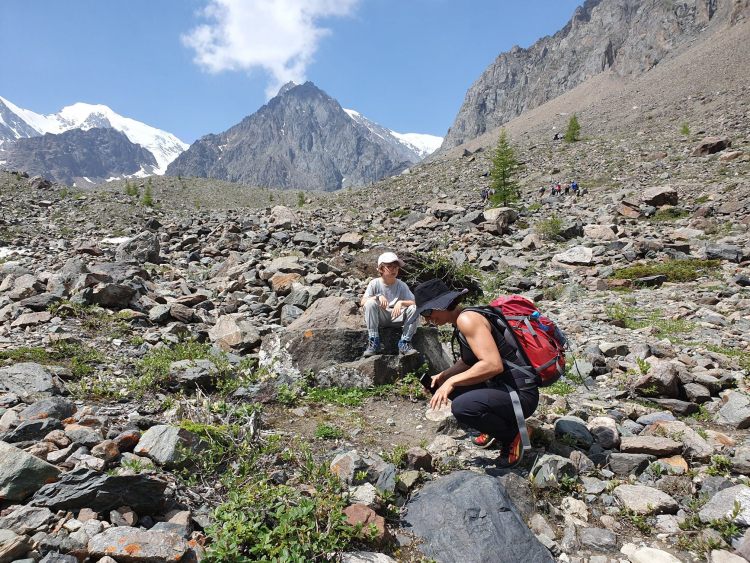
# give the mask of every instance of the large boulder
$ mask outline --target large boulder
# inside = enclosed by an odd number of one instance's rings
[[[263,339],[259,356],[260,365],[268,369],[279,377],[282,382],[290,383],[299,380],[306,373],[321,374],[321,384],[326,385],[344,386],[348,385],[363,386],[394,380],[392,376],[384,373],[394,371],[394,362],[411,372],[419,366],[414,363],[420,356],[384,359],[373,358],[366,362],[360,362],[367,339],[363,316],[355,302],[343,297],[327,297],[316,300],[301,316],[282,331],[269,334]],[[413,340],[414,348],[421,354],[420,366],[423,360],[432,374],[449,367],[449,359],[445,353],[434,329],[419,328]],[[397,355],[396,345],[400,330],[382,330],[385,355]],[[339,378],[328,368],[340,367]],[[359,372],[361,376],[353,376],[352,371]],[[357,379],[361,383],[353,383]]]
[[[120,562],[127,563],[143,563],[159,561],[182,561],[189,548],[188,541],[174,533],[152,530],[145,530],[127,526],[120,526],[110,528],[94,536],[88,543],[87,549],[95,558],[109,556]]]
[[[711,136],[703,139],[694,149],[691,154],[693,156],[703,156],[719,152],[731,146],[731,140],[726,137],[717,137]]]
[[[212,343],[224,351],[246,351],[255,348],[261,341],[260,334],[255,326],[246,320],[246,315],[242,313],[236,313],[219,317],[216,323],[209,331],[209,337]]]
[[[116,250],[115,256],[117,261],[134,261],[140,263],[146,262],[157,263],[159,259],[160,246],[157,234],[150,231],[144,231],[119,245]]]
[[[646,204],[656,207],[667,205],[674,206],[678,204],[679,197],[677,191],[670,186],[656,186],[645,189],[640,199]]]
[[[443,563],[475,561],[490,561],[498,563],[541,563],[554,561],[553,557],[528,528],[498,478],[461,470],[428,484],[412,498],[406,506],[405,522],[409,530],[423,540],[418,547],[426,557],[438,560]]]

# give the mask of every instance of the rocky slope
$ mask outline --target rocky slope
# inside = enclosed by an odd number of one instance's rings
[[[661,0],[587,0],[576,12],[568,24],[553,36],[543,38],[527,49],[516,47],[496,59],[470,88],[455,120],[445,138],[442,149],[449,149],[473,139],[569,91],[602,73],[609,73],[626,80],[641,76],[671,57],[691,48],[696,41],[701,41],[748,17],[748,3],[744,0],[692,0],[688,2],[665,2]]]
[[[290,84],[258,111],[222,134],[204,136],[168,166],[167,175],[213,178],[257,186],[286,189],[331,191],[350,186],[361,186],[400,172],[421,159],[417,151],[397,139],[386,130],[355,113],[349,114],[333,99],[310,82],[300,85]]]
[[[328,552],[348,561],[534,561],[603,562],[750,561],[750,388],[750,150],[747,24],[739,23],[692,53],[685,52],[631,82],[602,75],[507,124],[524,167],[519,176],[523,196],[513,211],[481,206],[479,194],[488,179],[494,132],[366,189],[298,195],[204,179],[152,178],[153,206],[144,205],[145,179],[136,183],[137,196],[120,181],[84,193],[18,174],[0,173],[0,433],[0,557],[54,561],[131,561],[273,559],[271,549],[285,547],[306,561]],[[571,337],[570,368],[564,382],[545,390],[529,425],[535,430],[534,446],[522,465],[508,473],[495,469],[496,450],[478,450],[448,412],[433,412],[411,373],[450,361],[449,334],[421,327],[416,345],[423,357],[360,356],[366,338],[356,303],[383,248],[392,248],[408,259],[408,281],[440,274],[472,287],[480,303],[502,292],[524,292]],[[583,142],[554,142],[549,134],[570,110],[582,116]],[[587,194],[539,197],[538,187],[575,178]],[[371,524],[370,534],[357,540],[331,516],[344,512],[348,522]]]
[[[139,174],[143,175],[157,167],[157,163],[153,155],[140,145],[132,143],[124,133],[108,128],[74,129],[58,134],[49,134],[19,139],[12,143],[7,143],[0,155],[4,167],[15,170],[23,170],[33,175],[40,174],[62,184],[69,185],[87,186],[104,182],[109,179]]]

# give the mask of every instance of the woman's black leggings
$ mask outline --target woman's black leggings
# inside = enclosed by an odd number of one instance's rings
[[[518,426],[509,392],[505,389],[491,388],[482,383],[478,385],[455,388],[449,397],[452,402],[452,412],[456,419],[460,422],[496,438],[504,445],[509,445],[513,440],[518,432]],[[539,399],[539,392],[537,387],[518,392],[524,416],[529,417],[536,409]]]

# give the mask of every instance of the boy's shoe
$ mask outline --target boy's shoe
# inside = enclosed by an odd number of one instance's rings
[[[492,447],[496,442],[496,438],[486,433],[482,433],[478,436],[472,438],[472,442],[477,446],[484,449]]]
[[[406,340],[400,339],[398,343],[398,349],[400,355],[405,355],[415,351],[410,341]]]
[[[380,337],[369,337],[368,341],[368,345],[363,354],[363,357],[370,357],[379,353],[381,348]]]

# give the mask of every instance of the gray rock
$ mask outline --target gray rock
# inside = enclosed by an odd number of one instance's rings
[[[620,438],[615,420],[609,417],[596,417],[588,421],[587,427],[597,442],[605,449],[615,449],[619,446]]]
[[[62,385],[48,368],[36,363],[19,363],[8,367],[0,368],[0,390],[7,391],[17,394],[26,402],[31,402],[35,399],[62,394]]]
[[[545,454],[535,463],[530,476],[530,480],[534,486],[541,489],[550,488],[558,488],[563,477],[569,477],[576,476],[577,472],[575,466],[569,459],[556,455]]]
[[[0,442],[0,500],[22,501],[36,492],[46,484],[57,479],[60,473],[59,469],[5,442]]]
[[[621,477],[626,477],[630,475],[637,475],[644,471],[648,465],[657,459],[653,456],[645,454],[612,453],[609,458],[609,467],[615,474]]]
[[[81,467],[62,475],[58,482],[46,485],[37,491],[29,504],[33,506],[41,506],[56,510],[74,510],[82,508],[88,508],[101,513],[126,505],[140,514],[153,514],[162,509],[164,499],[163,494],[167,482],[142,475],[125,476],[109,475]]]
[[[396,560],[385,554],[373,552],[357,551],[358,552],[343,553],[341,556],[341,563],[397,563]]]
[[[52,397],[47,399],[43,399],[36,402],[22,410],[19,414],[19,420],[23,421],[52,418],[63,420],[73,415],[77,409],[74,402],[62,397]]]
[[[569,249],[561,253],[555,254],[553,258],[558,262],[571,265],[588,265],[592,263],[593,259],[593,251],[590,247],[577,246]]]
[[[72,555],[59,553],[55,552],[48,552],[38,563],[78,563],[78,558]]]
[[[737,524],[746,527],[750,526],[750,488],[746,485],[737,485],[722,490],[715,494],[700,510],[698,514],[702,522],[707,523],[717,519],[728,518]],[[735,503],[738,503],[740,510],[738,514],[734,514]]]
[[[38,531],[42,531],[54,520],[54,515],[48,508],[24,506],[18,506],[11,512],[5,516],[0,518],[0,529],[8,529],[18,534],[32,535]]]
[[[410,531],[423,540],[418,547],[425,556],[438,559],[444,563],[474,561],[513,562],[550,562],[554,560],[548,550],[542,546],[524,523],[504,489],[496,478],[467,471],[459,471],[428,484],[407,503],[404,520]]]
[[[576,446],[588,449],[593,443],[594,439],[591,433],[588,429],[585,421],[577,417],[569,416],[564,416],[555,421],[554,431],[557,438],[561,438],[567,436],[574,440]]]
[[[674,416],[671,412],[667,411],[660,411],[641,416],[635,421],[640,425],[647,426],[658,421],[672,421],[676,420]]]
[[[672,514],[676,513],[679,507],[678,503],[670,496],[662,491],[654,488],[640,485],[620,485],[613,490],[613,495],[620,500],[623,506],[639,514],[651,515],[656,514]]]
[[[63,428],[59,419],[52,418],[41,420],[28,420],[20,424],[14,429],[6,433],[2,439],[9,443],[13,443],[31,441],[38,441],[45,437],[51,431]]]
[[[185,429],[169,425],[155,425],[144,432],[134,450],[135,454],[148,457],[160,465],[169,468],[182,467],[187,463],[190,455],[198,452],[205,447],[195,435]]]
[[[706,259],[715,259],[724,260],[737,263],[741,262],[743,259],[743,251],[741,247],[735,245],[721,244],[706,244],[703,250]]]
[[[190,548],[185,539],[173,533],[147,530],[124,526],[110,528],[95,536],[89,541],[87,549],[92,556],[96,557],[111,556],[122,563],[155,563],[165,561],[181,561]],[[132,546],[139,546],[135,551]]]
[[[718,412],[715,418],[716,422],[738,429],[744,429],[750,427],[750,397],[742,392],[736,391],[729,391],[726,397],[724,404]]]
[[[615,549],[617,545],[617,537],[615,533],[609,530],[600,528],[583,528],[579,530],[579,536],[581,544],[584,546],[597,551],[610,551]]]
[[[154,263],[158,263],[160,250],[159,240],[157,234],[150,231],[143,231],[129,240],[119,245],[116,250],[115,255],[116,260],[120,262],[134,261],[140,263],[149,262]]]
[[[171,363],[169,369],[169,376],[170,380],[187,389],[193,389],[197,388],[206,389],[213,387],[213,380],[219,370],[211,360],[203,359],[197,360],[183,360]]]

